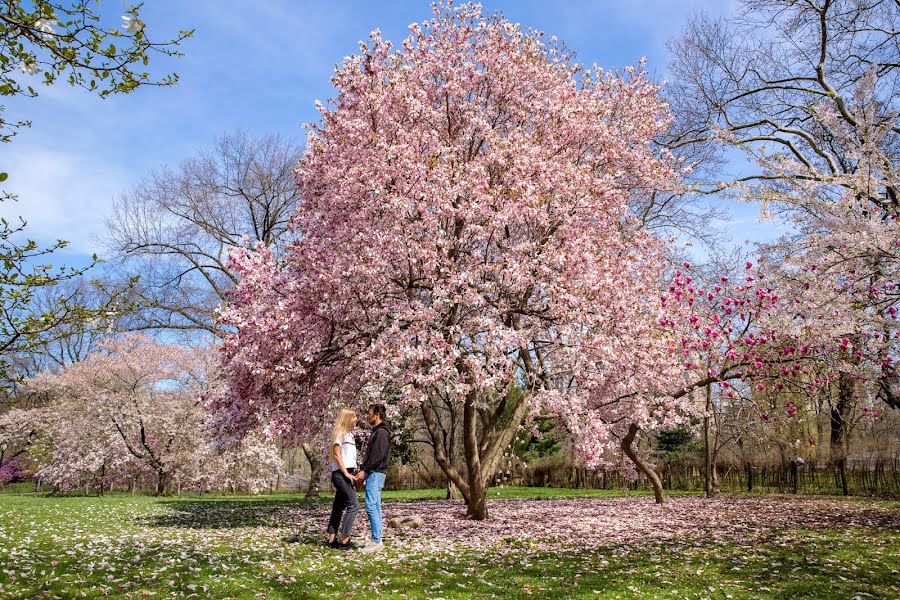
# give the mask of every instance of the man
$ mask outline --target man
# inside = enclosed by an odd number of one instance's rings
[[[365,458],[356,477],[357,481],[365,481],[365,507],[369,519],[371,535],[370,543],[360,550],[365,553],[374,553],[383,550],[382,536],[383,530],[381,500],[381,492],[384,486],[390,455],[390,428],[385,419],[385,408],[383,404],[369,404],[367,412],[367,418],[372,430],[367,446]]]

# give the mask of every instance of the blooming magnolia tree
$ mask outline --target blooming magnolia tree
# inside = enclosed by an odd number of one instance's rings
[[[594,399],[623,397],[611,422],[592,422],[576,432],[600,445],[611,443],[612,427],[635,421],[646,427],[670,424],[681,418],[678,402],[660,401],[654,390],[679,373],[657,322],[661,308],[657,286],[665,267],[662,245],[629,217],[628,202],[634,195],[666,186],[676,177],[669,157],[654,152],[651,141],[668,123],[665,107],[644,75],[628,69],[622,76],[574,64],[565,46],[496,16],[484,17],[476,5],[437,5],[433,20],[410,26],[411,34],[397,50],[377,32],[337,69],[332,81],[339,92],[330,109],[320,105],[322,124],[313,127],[298,174],[305,205],[293,221],[300,238],[279,261],[262,245],[255,252],[237,251],[232,259],[242,279],[221,317],[238,332],[225,341],[229,388],[213,405],[236,434],[270,420],[279,431],[320,430],[333,404],[366,401],[365,390],[399,390],[403,404],[420,410],[433,436],[437,462],[466,498],[469,518],[486,519],[485,489],[517,430],[538,409],[570,410]],[[426,398],[446,396],[462,413],[465,472],[458,471],[443,455]]]
[[[5,483],[14,474],[21,474],[23,464],[27,463],[27,453],[31,445],[37,438],[45,420],[43,411],[36,409],[31,410],[13,409],[0,415],[0,471],[3,475],[0,479],[0,483]]]
[[[182,443],[193,438],[191,431],[197,428],[197,392],[195,384],[202,379],[202,363],[186,350],[156,343],[144,337],[136,336],[105,341],[98,352],[55,373],[47,372],[27,381],[33,391],[46,393],[53,398],[53,415],[48,420],[48,433],[54,457],[47,462],[41,474],[48,482],[63,486],[84,472],[92,473],[99,470],[122,471],[136,463],[157,475],[157,493],[165,493],[178,466],[172,461]]]
[[[134,335],[104,341],[96,353],[55,373],[47,372],[25,382],[32,391],[50,396],[49,406],[41,408],[43,440],[37,446],[44,452],[33,452],[35,460],[40,466],[36,473],[41,479],[66,490],[99,479],[101,492],[105,483],[124,482],[143,475],[154,475],[158,495],[176,488],[240,487],[254,491],[274,479],[280,467],[280,458],[272,443],[256,433],[247,437],[242,445],[224,452],[217,450],[216,440],[207,437],[204,426],[205,416],[200,397],[207,383],[210,352],[158,343],[145,336]]]

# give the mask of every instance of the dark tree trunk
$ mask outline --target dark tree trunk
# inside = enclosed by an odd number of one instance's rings
[[[665,501],[665,497],[661,480],[649,464],[639,457],[633,447],[633,443],[639,430],[635,424],[631,424],[627,434],[622,440],[621,447],[626,456],[632,461],[641,473],[647,477],[650,482],[653,489],[656,503],[662,505]]]
[[[319,490],[318,486],[322,470],[322,460],[316,454],[313,447],[307,443],[302,443],[302,449],[306,458],[310,465],[310,477],[305,496],[307,498],[317,498],[319,494]]]
[[[474,397],[468,397],[465,402],[464,411],[463,433],[464,437],[464,452],[468,473],[468,490],[466,519],[479,520],[486,520],[488,516],[486,501],[486,488],[482,473],[482,467],[476,428],[476,421],[477,411]]]
[[[432,442],[433,451],[435,460],[448,479],[448,499],[456,490],[460,493],[468,505],[470,493],[469,485],[466,479],[452,464],[452,455],[448,457],[441,430],[434,413],[428,401],[422,401],[421,406],[423,419]]]
[[[519,427],[527,415],[528,405],[526,396],[515,397],[514,388],[508,387],[491,411],[479,408],[478,393],[473,391],[464,399],[462,421],[463,452],[466,468],[465,474],[455,468],[446,454],[444,440],[429,401],[421,402],[422,415],[431,439],[435,460],[448,478],[458,489],[467,504],[466,519],[486,520],[488,516],[486,497],[491,478],[498,470],[505,450],[509,448]]]
[[[754,483],[753,476],[754,478],[752,465],[750,461],[746,461],[744,466],[747,478],[747,489],[748,493],[752,493]]]
[[[830,442],[832,459],[836,467],[840,485],[843,495],[849,495],[849,488],[846,469],[848,428],[849,424],[849,418],[853,405],[853,395],[855,388],[855,383],[851,375],[841,372],[838,383],[838,395],[837,402],[832,405],[830,416],[831,431],[830,436]]]
[[[721,448],[716,446],[713,447],[711,462],[711,475],[712,495],[717,496],[720,491],[717,464],[718,453]]]
[[[447,492],[446,495],[446,499],[453,500],[458,499],[459,495],[459,491],[456,485],[452,481],[448,479],[446,487]]]
[[[715,471],[715,463],[713,449],[714,442],[711,439],[711,419],[710,415],[712,410],[712,392],[711,385],[707,384],[705,390],[706,395],[705,408],[705,414],[703,420],[704,442],[704,470],[705,492],[707,499],[716,496]]]
[[[156,495],[161,496],[165,495],[168,491],[169,486],[171,477],[170,474],[162,470],[157,470],[158,481],[157,482]]]

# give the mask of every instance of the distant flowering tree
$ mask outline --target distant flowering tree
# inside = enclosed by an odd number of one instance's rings
[[[25,382],[31,392],[49,395],[49,404],[40,410],[43,453],[36,459],[40,466],[36,473],[42,479],[63,489],[70,489],[91,481],[100,481],[100,487],[111,482],[126,481],[140,474],[155,475],[157,494],[167,493],[175,487],[197,487],[260,489],[260,476],[254,469],[264,470],[267,484],[280,470],[280,458],[270,440],[251,434],[240,447],[220,451],[215,440],[207,435],[201,396],[207,384],[210,354],[202,350],[157,343],[146,336],[132,335],[104,341],[97,351],[57,372],[45,372]]]
[[[807,405],[803,398],[831,397],[830,390],[835,388],[837,401],[832,410],[832,450],[843,448],[846,439],[835,439],[835,431],[846,431],[853,419],[878,414],[873,404],[879,396],[890,404],[895,396],[883,373],[892,369],[896,340],[896,234],[893,223],[877,224],[853,211],[840,211],[841,201],[823,208],[804,227],[815,221],[821,229],[815,231],[807,229],[767,250],[760,266],[747,261],[743,274],[713,278],[694,272],[689,264],[677,271],[662,299],[665,304],[680,307],[675,316],[661,318],[660,325],[671,330],[685,370],[681,386],[667,388],[674,398],[717,385],[721,406],[745,424],[730,423],[751,433],[755,426],[746,424],[749,413],[770,426],[779,421],[781,431],[791,430],[790,423],[799,419]],[[713,411],[711,392],[706,394],[706,413]],[[868,396],[863,411],[856,415],[861,398]]]
[[[653,486],[657,502],[664,501],[663,484],[645,455],[636,445],[641,434],[685,424],[688,417],[710,417],[711,405],[710,385],[718,385],[725,403],[740,397],[744,389],[751,386],[757,392],[788,390],[814,390],[828,383],[828,374],[813,375],[813,367],[833,350],[831,338],[823,338],[824,327],[821,315],[803,314],[811,310],[807,297],[787,282],[748,262],[737,278],[724,275],[711,276],[686,263],[672,273],[668,287],[663,288],[659,297],[661,307],[656,331],[649,331],[633,343],[639,344],[658,339],[664,346],[669,359],[669,378],[652,380],[655,386],[645,391],[655,399],[636,401],[634,392],[628,387],[635,380],[621,381],[621,388],[572,402],[568,399],[560,411],[568,420],[569,428],[577,432],[578,445],[589,466],[610,466],[614,441]],[[706,393],[706,400],[696,397]],[[585,436],[584,430],[595,432]]]
[[[198,383],[202,381],[202,362],[186,349],[160,344],[140,335],[105,341],[97,352],[56,372],[45,372],[25,383],[35,392],[48,394],[52,399],[52,417],[48,419],[48,430],[53,456],[47,463],[41,473],[45,480],[65,486],[81,473],[114,472],[128,468],[136,463],[157,475],[157,494],[166,492],[179,466],[175,460],[182,445],[195,439],[199,423]]]
[[[622,76],[576,65],[563,45],[498,17],[483,17],[477,5],[437,5],[433,20],[410,26],[411,34],[397,50],[377,32],[337,69],[332,80],[339,93],[313,130],[297,175],[305,205],[293,221],[300,238],[278,260],[267,247],[235,251],[232,263],[242,279],[220,317],[237,331],[224,342],[229,389],[213,403],[222,422],[237,435],[265,420],[281,431],[319,430],[334,403],[366,402],[366,390],[399,389],[402,405],[420,410],[434,440],[435,458],[466,499],[469,518],[486,519],[485,490],[520,425],[543,408],[560,412],[601,397],[620,398],[614,424],[591,423],[575,433],[608,445],[613,428],[632,422],[670,426],[682,417],[679,402],[659,399],[655,391],[680,373],[668,350],[667,334],[656,324],[662,309],[657,288],[665,270],[664,247],[629,215],[628,202],[635,195],[670,185],[676,176],[670,156],[653,151],[652,140],[669,122],[665,107],[644,75],[629,68]],[[427,398],[440,395],[461,409],[466,471],[460,473],[444,455]]]

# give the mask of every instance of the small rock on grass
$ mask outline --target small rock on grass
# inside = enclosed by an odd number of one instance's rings
[[[390,527],[401,528],[405,527],[416,528],[422,527],[424,524],[424,520],[418,514],[413,516],[398,517],[390,519],[387,522]]]

